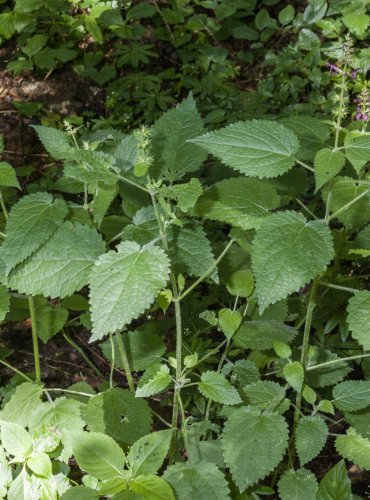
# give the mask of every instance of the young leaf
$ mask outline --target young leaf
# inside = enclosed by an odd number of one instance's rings
[[[163,476],[172,487],[178,500],[188,500],[192,499],[203,500],[208,500],[211,498],[215,500],[227,500],[230,498],[228,485],[223,474],[215,464],[207,462],[200,462],[193,466],[188,463],[178,463],[169,467],[165,472]]]
[[[370,440],[363,437],[356,433],[355,429],[349,428],[346,435],[338,436],[335,442],[335,446],[337,451],[342,457],[347,459],[361,467],[366,470],[370,470]]]
[[[296,447],[301,466],[302,466],[309,462],[319,454],[326,442],[328,435],[328,429],[326,424],[322,418],[318,416],[305,416],[300,418],[296,431],[295,442]]]
[[[276,341],[273,346],[276,353],[280,358],[284,359],[288,359],[292,356],[292,351],[288,344],[285,343],[280,341]]]
[[[52,474],[52,464],[50,458],[45,452],[39,451],[37,452],[33,452],[31,456],[27,461],[27,466],[37,475],[45,478],[49,478]]]
[[[300,391],[302,387],[304,380],[304,369],[301,363],[294,361],[294,362],[286,364],[283,369],[283,374],[286,380],[296,391]]]
[[[142,475],[156,474],[162,465],[167,455],[170,444],[172,432],[171,430],[163,430],[161,431],[155,432],[141,438],[133,444],[127,456],[127,460],[130,471],[134,477]]]
[[[320,482],[317,494],[317,500],[347,500],[351,498],[351,482],[348,476],[344,461],[342,460],[329,470]]]
[[[30,435],[22,426],[18,424],[13,422],[1,421],[0,424],[1,428],[1,432],[0,434],[2,446],[4,447],[8,454],[19,458],[19,461],[23,461],[21,457],[26,457],[32,448],[32,439]]]
[[[72,434],[72,440],[73,453],[78,464],[85,472],[98,479],[103,480],[122,475],[123,469],[125,462],[125,456],[122,450],[116,442],[110,437],[101,433],[89,432],[78,432]]]
[[[190,182],[161,188],[159,193],[162,197],[174,199],[177,201],[177,205],[183,212],[187,212],[189,209],[193,208],[203,191],[202,186],[198,178],[192,178]]]
[[[47,241],[62,222],[67,213],[67,207],[64,201],[59,199],[54,200],[50,194],[41,192],[24,196],[13,207],[10,213],[6,226],[6,231],[7,237],[1,248],[1,257],[6,266],[7,274],[17,265],[31,255]]]
[[[20,189],[20,186],[16,176],[16,172],[12,166],[9,163],[5,162],[0,162],[0,186],[9,187],[14,187]]]
[[[42,126],[32,125],[43,145],[47,150],[50,155],[54,158],[60,160],[65,159],[68,154],[72,149],[68,135],[64,132],[60,130],[54,128]]]
[[[282,416],[274,414],[260,414],[247,408],[241,408],[233,412],[225,425],[222,440],[225,462],[231,471],[233,479],[241,492],[251,485],[263,479],[277,466],[282,459],[288,443],[288,425]]]
[[[139,476],[134,479],[130,484],[130,489],[135,493],[141,498],[148,500],[175,500],[172,490],[168,483],[163,479],[157,476],[153,475],[149,475],[145,476]]]
[[[47,304],[36,308],[36,319],[37,333],[39,338],[45,343],[51,338],[59,332],[64,326],[67,320],[68,316],[68,311],[62,307],[58,306],[55,307],[49,304]]]
[[[145,373],[145,378],[143,377],[140,382],[139,386],[136,391],[135,396],[138,397],[149,397],[155,394],[157,394],[163,391],[167,388],[171,381],[171,377],[169,371],[168,365],[153,366],[153,367]]]
[[[90,398],[86,404],[82,406],[81,411],[82,416],[87,426],[88,430],[107,434],[123,447],[131,446],[139,439],[150,432],[152,423],[152,415],[147,402],[141,399],[136,399],[134,395],[130,391],[118,388],[113,388]]]
[[[355,294],[348,300],[347,314],[348,312],[347,321],[353,338],[354,338],[363,346],[364,350],[370,350],[370,292],[366,290],[355,292]]]
[[[229,293],[234,296],[238,296],[242,298],[249,297],[252,293],[254,289],[254,278],[251,269],[240,269],[230,274],[226,281],[226,286]]]
[[[269,216],[262,222],[256,233],[252,246],[252,267],[256,280],[256,292],[261,312],[269,305],[274,303],[292,293],[297,291],[320,273],[324,271],[332,258],[334,253],[332,237],[329,228],[320,221],[313,221],[307,222],[303,216],[293,212],[280,212]]]
[[[228,166],[248,176],[263,178],[276,177],[285,173],[294,165],[294,158],[298,151],[299,147],[298,139],[292,131],[279,123],[265,120],[255,120],[235,123],[222,129],[210,132],[190,141],[200,146],[215,156]]]
[[[223,375],[214,371],[207,371],[202,373],[201,380],[197,386],[202,395],[212,400],[213,401],[227,405],[232,405],[241,403],[242,401],[237,391]]]
[[[368,134],[355,137],[353,137],[349,134],[346,139],[345,144],[345,151],[347,159],[349,160],[358,174],[361,172],[362,168],[370,159],[370,137]]]
[[[272,349],[277,341],[286,343],[290,343],[294,339],[298,332],[295,328],[276,321],[262,321],[247,321],[243,323],[235,334],[233,339],[236,345],[244,349],[263,350]]]
[[[126,241],[117,246],[117,252],[111,251],[101,256],[96,262],[91,274],[90,289],[90,298],[93,327],[93,334],[90,341],[99,340],[107,334],[121,328],[135,319],[150,306],[159,292],[166,284],[169,274],[169,261],[163,250],[155,246],[147,247],[141,247],[133,242]]]
[[[209,219],[225,222],[237,227],[247,230],[252,229],[259,226],[263,218],[272,210],[280,206],[280,198],[275,189],[264,181],[256,179],[244,177],[237,177],[224,180],[214,184],[201,195],[196,204],[194,210],[194,214]]]
[[[341,151],[337,151],[333,152],[330,148],[324,148],[317,152],[314,160],[315,176],[316,192],[325,184],[339,173],[343,167],[345,163],[345,156]]]
[[[91,268],[96,260],[105,251],[105,245],[101,237],[94,228],[84,225],[66,222],[56,231],[49,241],[26,262],[17,268],[11,273],[9,281],[11,287],[27,294],[34,295],[42,295],[53,298],[71,296],[75,291],[80,289],[88,283]]]
[[[337,408],[342,411],[355,411],[363,409],[370,406],[370,380],[354,380],[352,381],[345,381],[335,386],[333,392],[334,403]]]
[[[93,201],[90,205],[90,208],[93,214],[94,220],[99,228],[105,215],[109,207],[117,195],[119,190],[116,184],[111,185],[107,185],[102,183],[98,183],[94,192],[94,197]]]
[[[300,469],[296,471],[288,470],[282,475],[278,485],[281,500],[296,500],[303,497],[306,500],[316,500],[316,496],[318,488],[316,479],[312,472],[306,469]]]
[[[116,174],[110,170],[114,163],[114,158],[112,155],[99,151],[76,149],[72,149],[68,156],[64,166],[63,172],[65,176],[84,182],[95,188],[99,182],[108,185],[115,185],[118,179]]]
[[[154,176],[162,175],[172,181],[181,179],[186,173],[197,171],[207,157],[204,151],[196,145],[187,143],[188,139],[192,139],[203,132],[203,122],[197,110],[194,98],[190,95],[186,99],[179,104],[173,109],[164,114],[154,125],[152,129],[151,137],[153,153],[155,161],[154,164],[159,166],[159,171],[153,171]]]
[[[242,321],[242,317],[239,311],[234,311],[225,308],[220,310],[219,315],[219,321],[220,327],[222,331],[228,339],[231,339],[234,334],[238,329]]]
[[[277,403],[281,400],[285,393],[284,388],[279,384],[273,381],[263,380],[247,385],[243,389],[243,391],[249,404],[260,407],[261,409],[265,409],[273,402]]]

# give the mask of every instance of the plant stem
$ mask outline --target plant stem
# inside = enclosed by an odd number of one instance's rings
[[[132,377],[128,359],[125,351],[124,346],[122,339],[121,334],[119,330],[115,331],[115,335],[117,342],[121,358],[122,363],[125,373],[129,387],[130,391],[134,393],[135,389],[133,379]]]
[[[38,340],[36,320],[36,316],[34,302],[33,297],[29,295],[28,299],[29,303],[29,308],[31,320],[31,324],[32,338],[34,358],[35,370],[35,379],[36,383],[41,384],[41,375],[40,360],[39,353]]]
[[[4,360],[0,360],[0,364],[4,365],[4,366],[13,371],[17,374],[23,378],[27,381],[32,383],[34,382],[32,379],[22,372],[5,361]]]
[[[328,216],[326,220],[329,222],[330,221],[335,218],[343,212],[345,211],[358,201],[368,195],[370,190],[366,188],[366,190],[342,207],[335,212]]]
[[[325,288],[329,288],[347,292],[350,293],[356,293],[360,291],[362,291],[361,290],[343,286],[334,284],[328,283],[322,281],[318,281],[318,284],[327,287]]]
[[[199,284],[214,270],[233,244],[235,240],[231,239],[230,241],[223,251],[215,261],[211,267],[197,280],[184,292],[176,299],[180,301],[184,298]],[[174,301],[176,300],[174,296]]]
[[[109,337],[111,348],[111,354],[112,352],[111,358],[112,358],[110,374],[109,380],[110,388],[113,388],[113,378],[115,363],[115,347],[113,337],[113,336],[110,332]]]
[[[358,355],[341,358],[335,359],[327,362],[312,366],[306,368],[306,371],[311,371],[339,363],[347,361],[353,361],[353,360],[365,358],[370,357],[370,354],[361,354],[363,355]]]
[[[8,212],[5,205],[3,198],[2,192],[0,190],[0,205],[4,215],[6,221],[8,218]]]
[[[305,163],[297,159],[295,159],[295,162],[302,166],[308,170],[312,172],[314,172],[314,168],[311,167]]]
[[[297,196],[295,199],[300,206],[313,218],[316,220],[319,218],[302,202]]]
[[[77,351],[84,360],[90,367],[100,378],[104,380],[105,378],[103,374],[102,373],[89,358],[81,347],[64,331],[63,332],[63,336],[66,341]]]
[[[147,194],[151,194],[151,191],[147,188],[137,183],[136,182],[121,176],[116,174],[119,180],[120,180],[137,188],[147,193]]]
[[[94,396],[96,394],[91,394],[83,392],[66,389],[60,388],[46,388],[48,389],[44,389],[43,392],[63,392],[69,394],[77,395],[90,398]]]

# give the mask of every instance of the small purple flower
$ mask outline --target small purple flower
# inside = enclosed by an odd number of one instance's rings
[[[369,116],[366,112],[363,116],[363,119],[366,123],[369,119]]]
[[[358,98],[354,98],[356,99],[353,99],[353,103],[355,103],[355,104],[359,103],[359,99]]]
[[[358,113],[355,115],[355,119],[357,120],[361,120],[362,118],[362,113]]]
[[[352,70],[351,75],[352,78],[355,79],[357,78],[357,72],[356,70]]]
[[[335,65],[331,63],[327,62],[326,61],[326,65],[329,69],[330,73],[333,73],[338,74],[340,72],[339,68]]]

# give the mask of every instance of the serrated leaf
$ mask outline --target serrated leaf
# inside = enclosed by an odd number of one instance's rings
[[[248,486],[252,485],[266,477],[279,463],[282,459],[288,443],[288,425],[282,416],[274,414],[260,414],[247,408],[243,408],[234,411],[226,423],[223,431],[222,440],[225,462],[231,471],[233,479],[240,491],[244,491]]]
[[[41,247],[52,235],[57,228],[62,222],[67,213],[67,207],[64,201],[59,199],[54,200],[50,194],[46,193],[34,193],[23,197],[13,206],[6,224],[6,231],[7,237],[1,248],[1,257],[5,264],[8,273],[18,264],[23,261]]]
[[[283,359],[287,359],[291,357],[292,353],[292,351],[288,344],[285,343],[280,341],[276,341],[273,346],[276,353],[279,357]]]
[[[164,473],[164,477],[172,487],[178,500],[208,500],[211,498],[215,500],[227,500],[230,498],[228,485],[223,474],[215,464],[207,462],[200,462],[193,466],[188,463],[178,463],[169,467]]]
[[[73,443],[73,453],[78,464],[84,471],[96,478],[103,480],[122,475],[123,469],[125,462],[125,456],[122,450],[114,440],[110,437],[101,433],[91,432],[77,432],[72,435]]]
[[[60,130],[54,128],[42,126],[34,125],[31,127],[33,127],[43,145],[52,157],[60,160],[65,159],[68,154],[72,149],[68,135]]]
[[[105,251],[105,245],[101,237],[94,228],[84,225],[65,222],[53,235],[48,242],[27,261],[12,272],[9,279],[10,286],[24,293],[32,295],[42,295],[53,298],[70,296],[88,283],[91,269],[95,261]]]
[[[234,366],[234,371],[237,377],[237,381],[238,385],[243,386],[257,382],[260,378],[260,374],[258,368],[255,363],[250,360],[242,359],[244,360],[237,360]]]
[[[32,439],[29,433],[20,425],[16,423],[12,422],[4,421],[0,421],[1,430],[0,435],[2,446],[4,447],[8,454],[18,457],[18,461],[22,461],[21,457],[25,457],[31,451],[32,447]]]
[[[146,476],[138,476],[131,482],[130,487],[133,492],[138,494],[140,498],[147,500],[175,500],[172,490],[168,483],[163,479],[157,476],[151,475]]]
[[[248,403],[252,405],[257,406],[262,409],[267,408],[272,402],[277,402],[284,397],[285,391],[284,387],[277,383],[272,381],[262,380],[246,386],[242,389]]]
[[[193,97],[190,95],[173,109],[166,112],[154,125],[152,129],[151,136],[155,165],[158,165],[160,171],[152,171],[156,175],[163,175],[170,180],[180,180],[186,173],[197,171],[206,158],[205,152],[196,145],[187,143],[187,141],[197,136],[203,132],[203,122],[197,110]]]
[[[119,190],[116,184],[111,185],[107,185],[102,183],[98,183],[95,190],[93,202],[90,205],[90,210],[92,211],[94,219],[98,227],[100,227],[104,217],[110,206],[113,201],[117,195]]]
[[[324,148],[316,153],[314,161],[315,176],[316,192],[325,184],[339,173],[344,166],[345,162],[345,158],[344,154],[340,151],[334,151],[328,148]]]
[[[337,408],[342,411],[355,411],[363,409],[370,406],[370,380],[354,380],[352,381],[345,381],[335,386],[333,392],[334,403]]]
[[[240,325],[242,320],[242,316],[239,311],[233,311],[229,309],[225,308],[220,310],[219,315],[219,321],[220,327],[222,331],[228,339],[231,339],[234,334],[238,329]]]
[[[283,369],[283,374],[286,380],[296,391],[300,391],[302,387],[304,379],[304,369],[302,364],[296,361],[286,364]]]
[[[9,310],[10,306],[10,295],[8,290],[4,285],[0,285],[0,322],[4,320]]]
[[[245,122],[239,122],[228,126],[222,129],[210,132],[191,141],[215,156],[228,166],[246,175],[262,178],[276,177],[285,173],[294,165],[294,157],[297,153],[299,148],[298,139],[292,131],[279,123],[265,120],[254,120]]]
[[[303,216],[293,212],[280,212],[269,216],[263,221],[257,231],[252,244],[252,267],[256,280],[256,293],[261,313],[269,305],[274,303],[292,293],[296,292],[320,273],[324,271],[332,258],[334,253],[333,242],[329,227],[320,221],[313,221],[307,222]]]
[[[370,424],[369,426],[370,418],[370,409],[367,409],[359,411],[355,413],[351,413],[345,412],[345,419],[355,430],[359,434],[363,437],[370,439]]]
[[[370,185],[368,181],[358,180],[338,176],[334,181],[330,208],[330,212],[333,213],[340,209],[348,203],[364,192],[369,189]],[[370,205],[368,196],[365,196],[356,202],[336,217],[348,230],[355,230],[370,221]],[[327,200],[329,190],[327,185],[322,192],[325,203]]]
[[[222,374],[214,371],[207,371],[202,373],[201,380],[198,384],[198,388],[202,395],[212,400],[213,401],[227,405],[231,405],[238,404],[242,402],[237,390],[231,384]]]
[[[327,124],[320,120],[314,117],[302,115],[297,116],[291,116],[282,120],[281,122],[295,133],[300,143],[300,147],[298,153],[298,157],[302,160],[312,160],[318,150],[322,149],[330,137],[330,130]]]
[[[344,461],[342,460],[329,470],[320,482],[317,494],[317,500],[347,500],[351,499],[351,482],[348,476]]]
[[[55,307],[49,304],[47,304],[36,308],[36,320],[37,334],[40,339],[45,343],[60,331],[64,326],[68,318],[68,311],[62,307],[59,306]]]
[[[20,189],[20,186],[18,181],[17,178],[15,169],[8,163],[6,162],[0,162],[0,186],[9,187],[14,187]]]
[[[194,210],[194,214],[209,219],[225,222],[237,227],[247,230],[252,229],[259,226],[260,222],[268,215],[269,211],[274,209],[280,206],[280,198],[275,189],[264,181],[256,179],[244,177],[237,177],[224,180],[214,184],[201,195],[196,204]]]
[[[154,432],[141,438],[133,444],[127,456],[128,465],[133,476],[156,474],[162,465],[168,452],[170,444],[172,432],[171,430],[161,430],[163,431]]]
[[[24,427],[29,425],[29,420],[30,416],[37,407],[41,405],[41,396],[43,392],[43,386],[27,382],[18,386],[11,398],[0,413],[0,420],[2,420],[17,423]]]
[[[355,294],[348,300],[347,314],[348,312],[347,321],[353,338],[354,338],[363,346],[364,350],[370,350],[370,292],[366,290],[355,292]]]
[[[234,272],[229,276],[227,280],[226,285],[228,291],[231,295],[238,296],[242,298],[249,297],[252,293],[254,289],[254,278],[251,269],[239,269]]]
[[[177,200],[177,205],[183,212],[187,212],[189,209],[193,208],[197,201],[203,190],[202,186],[198,178],[192,178],[188,183],[178,184],[171,186],[166,187],[162,187],[159,192],[160,196],[166,197]]]
[[[168,386],[171,382],[171,377],[169,371],[168,365],[161,365],[158,367],[153,366],[153,371],[150,372],[150,377],[144,379],[142,378],[138,388],[137,389],[135,395],[137,397],[149,397],[164,391]]]
[[[333,385],[344,379],[351,369],[345,361],[341,362],[336,354],[328,350],[320,348],[315,348],[314,354],[309,359],[307,367],[309,367],[335,360],[337,361],[333,364],[329,364],[318,369],[306,371],[305,378],[306,383],[313,387],[324,387]]]
[[[356,431],[352,428],[347,429],[347,435],[340,436],[336,438],[335,445],[336,449],[339,454],[343,457],[353,462],[366,470],[370,470],[370,440],[365,438],[356,433]]]
[[[292,470],[285,471],[278,484],[279,492],[281,500],[296,500],[303,497],[306,500],[316,500],[316,497],[318,486],[316,479],[312,472],[306,469],[300,469],[296,471]]]
[[[350,135],[347,136],[345,143],[345,150],[346,156],[353,166],[358,174],[359,174],[363,167],[370,159],[370,135],[366,134],[367,135],[362,135],[353,137]]]
[[[296,429],[295,442],[296,447],[301,466],[302,466],[309,462],[319,454],[326,442],[328,435],[328,427],[322,418],[318,416],[305,416],[300,418]]]
[[[27,461],[27,466],[37,475],[45,478],[49,478],[52,474],[52,464],[50,459],[48,455],[44,452],[40,451],[37,451],[32,453],[31,457]]]
[[[290,343],[298,333],[296,329],[276,321],[269,321],[262,320],[258,321],[247,321],[242,324],[234,336],[234,341],[236,345],[245,349],[262,350],[272,349],[276,341],[287,343]]]
[[[130,391],[118,388],[113,388],[109,390],[92,397],[81,409],[82,416],[89,430],[106,434],[111,437],[123,447],[131,446],[140,438],[150,432],[152,421],[151,411],[146,401],[137,399]]]
[[[99,151],[76,149],[72,149],[68,155],[67,160],[65,163],[63,172],[65,176],[84,182],[95,187],[100,182],[109,185],[115,185],[118,179],[116,174],[110,171],[115,161],[112,155]]]
[[[90,341],[101,339],[105,335],[121,328],[135,319],[150,306],[161,289],[166,285],[169,274],[169,263],[168,258],[162,249],[154,246],[148,247],[141,247],[133,242],[126,241],[117,246],[117,252],[111,251],[101,256],[96,262],[91,274],[90,287],[90,299],[93,327],[93,334]]]

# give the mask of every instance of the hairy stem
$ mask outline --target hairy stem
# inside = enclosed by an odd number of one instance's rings
[[[0,190],[0,205],[4,215],[5,220],[9,219],[8,218],[8,212],[5,205],[3,198],[2,192]]]
[[[77,351],[84,360],[90,367],[100,378],[104,380],[105,378],[103,374],[102,373],[89,358],[82,348],[64,331],[63,332],[63,336],[66,341]]]
[[[368,195],[370,190],[368,188],[359,195],[343,206],[335,212],[328,216],[327,219],[328,222],[335,218],[339,215],[345,211],[358,201]]]
[[[370,357],[370,354],[361,354],[363,355],[358,355],[341,358],[335,359],[327,362],[312,366],[306,368],[306,371],[311,371],[343,362],[348,361],[352,361],[365,358]]]
[[[123,342],[121,334],[119,330],[115,331],[115,335],[117,342],[121,358],[122,363],[127,380],[129,387],[130,391],[134,393],[135,389],[133,380],[130,368],[128,359],[125,351]]]
[[[36,383],[41,384],[41,375],[40,360],[39,353],[38,340],[36,320],[36,316],[34,302],[33,297],[29,296],[28,298],[31,321],[32,338],[34,358],[35,372],[35,379]]]
[[[29,382],[33,383],[34,381],[32,379],[22,372],[15,367],[11,365],[5,361],[0,359],[0,364],[1,364],[14,372],[23,378],[28,382]]]

